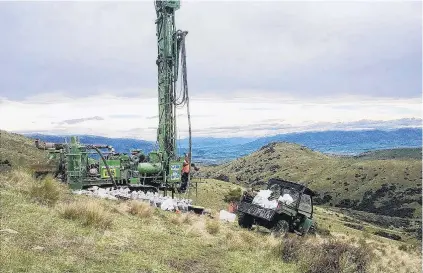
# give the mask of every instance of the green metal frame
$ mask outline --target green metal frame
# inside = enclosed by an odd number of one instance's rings
[[[178,65],[176,44],[174,38],[176,32],[175,23],[175,12],[180,6],[179,1],[155,1],[155,5],[157,18],[156,23],[156,31],[158,46],[158,55],[156,63],[158,67],[158,95],[159,117],[159,123],[157,135],[157,139],[160,151],[163,155],[163,170],[169,169],[169,161],[175,159],[176,155],[176,121],[175,92],[174,83],[176,80],[175,76],[177,72],[175,68]],[[165,176],[164,183],[168,182]]]

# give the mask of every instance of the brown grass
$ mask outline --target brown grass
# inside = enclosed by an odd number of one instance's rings
[[[178,214],[172,214],[169,218],[169,222],[175,225],[181,225],[182,223],[182,216]]]
[[[180,225],[184,224],[187,225],[191,225],[195,219],[193,215],[191,213],[187,213],[185,214],[171,214],[169,218],[168,218],[171,223],[175,225]]]
[[[59,209],[59,213],[63,218],[78,221],[84,226],[92,226],[98,228],[106,229],[112,227],[113,221],[111,214],[103,208],[103,207],[97,200],[93,200],[83,201],[81,200],[66,204],[61,205]]]
[[[44,205],[53,206],[64,197],[69,193],[69,189],[64,185],[57,181],[51,176],[47,176],[43,179],[39,180],[34,179],[30,172],[22,168],[18,168],[6,173],[2,173],[4,179],[0,179],[0,187],[8,190],[8,189],[23,195],[27,196],[38,203]]]
[[[352,272],[362,273],[369,272],[370,265],[373,255],[368,246],[364,244],[356,246],[337,240],[332,239],[323,241],[323,243],[319,243],[313,239],[294,236],[288,236],[274,249],[273,253],[279,256],[284,262],[295,263],[299,266],[300,272],[309,273],[318,273],[322,272],[329,273],[354,273]]]
[[[214,235],[218,233],[219,233],[220,229],[220,222],[217,220],[206,220],[206,229],[208,233]]]
[[[2,188],[17,190],[21,191],[22,192],[28,192],[29,187],[33,181],[33,179],[30,173],[22,169],[16,169],[16,170],[2,174],[6,176],[3,177],[5,178],[0,180],[0,184]]]
[[[39,203],[51,206],[54,206],[61,198],[67,190],[50,176],[48,176],[40,181],[34,181],[30,188],[30,194],[31,198],[35,200]]]
[[[152,216],[154,211],[152,207],[149,204],[137,201],[132,201],[129,203],[129,207],[128,212],[133,215],[135,215],[141,218],[147,218]]]
[[[194,217],[191,213],[188,213],[182,216],[182,223],[190,225],[193,223],[195,215]]]

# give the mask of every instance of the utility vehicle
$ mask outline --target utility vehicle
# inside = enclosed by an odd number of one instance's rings
[[[254,204],[253,201],[256,194],[245,193],[239,202],[237,210],[238,216],[238,222],[241,227],[250,228],[255,224],[269,229],[273,235],[278,236],[284,235],[288,232],[294,232],[302,236],[308,232],[313,224],[313,197],[315,194],[311,189],[299,183],[291,182],[279,179],[270,179],[267,184],[267,189],[272,192],[268,199],[269,201],[276,200],[278,205],[274,208],[266,208],[258,204]],[[289,197],[288,202],[280,201],[280,197]]]

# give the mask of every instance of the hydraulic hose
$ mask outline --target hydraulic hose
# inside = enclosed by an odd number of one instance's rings
[[[181,52],[182,56],[181,60],[182,64],[183,83],[186,97],[185,96],[186,101],[187,111],[188,122],[189,138],[189,169],[188,176],[187,189],[191,188],[190,187],[191,177],[191,173],[192,151],[192,138],[191,121],[190,117],[189,98],[188,88],[187,77],[186,56],[185,39],[185,37],[186,33],[184,33],[181,45]]]
[[[185,37],[189,32],[186,31],[177,30],[176,34],[178,46],[179,50],[180,48],[181,58],[180,58],[182,69],[181,73],[182,81],[182,95],[178,96],[183,98],[179,102],[175,100],[175,105],[180,107],[187,106],[188,127],[189,133],[189,149],[188,153],[189,167],[191,170],[192,154],[192,138],[191,121],[189,105],[189,96],[187,78],[186,54]],[[189,192],[191,178],[190,171],[188,173],[188,177],[187,188]]]
[[[87,147],[87,148],[92,149],[94,149],[100,156],[102,160],[105,165],[107,171],[110,178],[110,179],[116,188],[117,188],[117,186],[116,182],[115,182],[110,170],[109,166],[108,166],[107,162],[102,154],[98,148],[94,146],[90,145],[88,146]]]

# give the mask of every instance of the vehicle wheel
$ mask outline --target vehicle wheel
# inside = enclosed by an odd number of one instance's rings
[[[311,226],[308,232],[308,234],[315,236],[317,233],[317,224],[315,221]]]
[[[239,213],[238,218],[238,223],[240,227],[251,229],[253,224],[253,219],[250,215],[243,213]]]
[[[285,220],[279,220],[271,230],[272,235],[276,237],[279,237],[284,235],[288,233],[289,231],[289,223]]]

